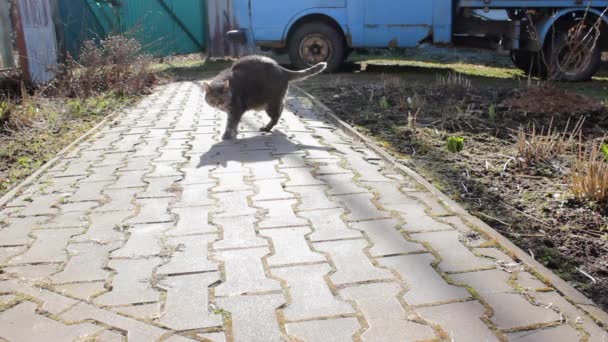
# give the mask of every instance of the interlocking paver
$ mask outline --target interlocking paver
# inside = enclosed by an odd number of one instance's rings
[[[411,305],[419,305],[465,299],[471,296],[464,288],[450,285],[430,266],[435,259],[431,254],[415,254],[413,255],[390,257],[380,259],[379,263],[398,272],[407,284],[408,289],[404,297],[406,302]]]
[[[352,221],[373,220],[375,219],[390,218],[391,216],[389,212],[380,210],[372,203],[373,195],[369,193],[361,193],[359,194],[343,195],[331,197],[332,199],[344,205],[349,212],[347,216],[347,220]]]
[[[398,301],[397,296],[402,289],[397,283],[378,283],[376,284],[367,284],[349,287],[339,291],[340,295],[344,298],[356,302],[369,325],[361,337],[363,341],[409,341],[430,340],[435,337],[432,328],[412,321],[408,317],[401,303]]]
[[[0,313],[0,324],[17,320],[10,328],[10,340],[36,339],[29,326],[34,324],[47,330],[43,338],[56,340],[91,339],[106,341],[188,341],[196,339],[223,341],[401,341],[442,339],[459,341],[534,340],[584,340],[606,342],[606,331],[594,322],[598,307],[571,303],[521,265],[504,272],[504,262],[515,264],[509,255],[487,244],[487,239],[469,226],[471,221],[443,206],[440,199],[408,176],[403,175],[368,148],[336,129],[308,99],[290,93],[287,102],[297,115],[286,109],[272,134],[260,133],[258,128],[269,120],[264,112],[247,113],[241,122],[239,140],[220,141],[226,115],[206,105],[199,81],[163,85],[131,109],[127,110],[71,151],[0,210],[0,280],[0,294],[0,302],[13,306]],[[74,336],[82,326],[95,328],[88,336]],[[12,300],[22,295],[29,299],[17,304]],[[0,326],[0,340],[7,334]]]
[[[256,220],[255,216],[249,215],[245,216],[238,216],[214,218],[213,223],[222,227],[223,238],[214,244],[214,248],[218,250],[221,249],[244,248],[268,246],[267,240],[257,236],[255,225]]]
[[[217,298],[217,302],[220,307],[230,312],[232,321],[233,337],[235,341],[268,342],[281,342],[285,340],[281,337],[280,328],[277,321],[275,310],[285,302],[283,295],[260,295],[258,296],[243,296],[223,298]]]
[[[452,341],[483,341],[485,342],[500,341],[495,335],[480,318],[484,315],[485,309],[479,302],[473,301],[420,308],[415,310],[424,318],[433,323],[439,324]]]
[[[287,334],[308,342],[349,342],[353,340],[352,337],[359,329],[359,324],[356,318],[342,318],[290,323],[286,324]]]
[[[309,239],[313,242],[363,237],[359,231],[348,228],[341,218],[341,216],[346,212],[340,208],[324,210],[307,211],[299,212],[298,215],[307,219],[312,223],[313,233],[309,235]]]
[[[216,287],[215,292],[216,296],[228,296],[282,290],[278,281],[267,277],[262,262],[262,258],[270,253],[267,248],[256,248],[254,249],[232,250],[223,251],[215,253],[215,258],[224,264],[226,279],[223,283]]]
[[[162,245],[160,240],[164,231],[168,230],[171,226],[168,224],[148,224],[146,225],[140,225],[130,226],[127,230],[129,234],[126,243],[121,248],[114,250],[111,254],[111,258],[142,258],[156,256],[161,253]]]
[[[116,273],[112,281],[112,290],[96,298],[95,302],[101,305],[119,305],[151,302],[158,301],[159,297],[159,293],[151,287],[152,270],[162,262],[159,258],[151,258],[149,259],[129,259],[110,260],[108,267],[116,271]]]
[[[274,254],[268,258],[268,264],[272,266],[289,264],[308,263],[321,262],[326,261],[325,257],[321,254],[313,252],[309,247],[304,236],[312,231],[307,227],[297,227],[293,228],[267,229],[261,232],[262,236],[270,237],[273,243],[274,249]]]
[[[166,304],[159,322],[165,326],[175,330],[186,330],[206,328],[222,325],[222,320],[221,316],[209,310],[208,286],[219,280],[219,274],[214,273],[197,274],[185,275],[170,277],[161,281],[160,286],[167,288],[167,295]]]
[[[327,209],[339,207],[339,204],[335,202],[329,200],[325,193],[328,188],[325,186],[301,186],[299,187],[286,187],[285,190],[293,193],[297,195],[300,200],[300,202],[297,207],[298,211],[305,211],[323,209]]]
[[[493,268],[494,264],[488,260],[477,257],[459,241],[460,233],[457,231],[444,231],[440,232],[412,234],[412,238],[418,241],[426,242],[443,258],[438,267],[447,272],[454,272],[467,271],[484,268]]]
[[[391,219],[387,219],[383,220],[379,220],[359,222],[351,224],[353,228],[365,232],[372,242],[374,246],[370,248],[370,254],[373,256],[384,256],[396,254],[409,253],[417,251],[424,251],[424,247],[422,245],[408,241],[396,230],[399,225],[398,221]]]
[[[350,314],[355,312],[351,305],[336,298],[331,292],[324,278],[331,270],[330,266],[326,264],[321,264],[317,265],[306,265],[273,269],[271,273],[283,279],[290,285],[289,290],[291,302],[284,310],[285,318],[293,321]]]
[[[111,272],[103,269],[107,261],[108,253],[117,247],[114,245],[101,245],[94,243],[76,243],[67,246],[67,250],[71,257],[62,271],[52,276],[51,280],[55,283],[88,282],[106,280]]]
[[[62,262],[66,260],[68,256],[65,249],[68,241],[71,237],[83,233],[82,229],[71,228],[69,229],[35,230],[31,234],[36,239],[26,253],[13,257],[8,264],[26,264]]]
[[[170,261],[157,269],[157,274],[163,274],[174,275],[214,271],[219,267],[208,259],[208,245],[217,238],[215,235],[194,235],[192,236],[184,236],[171,238],[166,242],[166,246],[171,246],[176,249],[172,252]]]
[[[255,202],[255,206],[257,206],[267,210],[267,213],[262,221],[257,226],[262,229],[265,228],[288,227],[309,225],[307,221],[301,218],[297,218],[292,207],[298,202],[295,200],[279,200],[275,201],[269,201]]]
[[[333,283],[337,285],[378,280],[382,280],[394,278],[390,271],[374,266],[371,261],[364,253],[363,249],[368,246],[368,242],[364,240],[346,240],[342,241],[335,241],[314,243],[314,247],[319,250],[328,253],[335,265],[337,270],[330,277]]]
[[[43,340],[58,341],[73,341],[91,336],[104,329],[101,327],[88,323],[84,323],[76,325],[67,325],[36,313],[36,304],[31,302],[23,302],[5,311],[0,313],[0,338],[5,338],[10,341],[30,341],[35,342]]]

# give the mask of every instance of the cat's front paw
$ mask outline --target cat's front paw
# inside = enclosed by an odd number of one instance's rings
[[[269,128],[268,126],[264,126],[260,128],[260,131],[263,132],[267,132],[267,133],[271,131],[272,128]]]
[[[236,132],[231,130],[232,131],[227,131],[223,134],[222,139],[222,140],[226,141],[227,140],[232,140],[236,139],[237,132],[236,134]]]

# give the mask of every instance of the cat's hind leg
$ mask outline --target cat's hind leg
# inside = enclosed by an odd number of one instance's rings
[[[266,109],[266,111],[270,118],[271,119],[269,123],[265,126],[260,129],[261,131],[266,132],[270,132],[277,123],[281,116],[284,106],[282,100],[280,103],[276,104],[268,105]]]

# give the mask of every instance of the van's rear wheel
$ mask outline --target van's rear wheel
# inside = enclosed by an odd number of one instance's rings
[[[540,57],[540,53],[536,52],[527,51],[519,50],[512,50],[510,54],[513,64],[524,72],[526,76],[530,75],[534,77],[546,77],[546,67]]]
[[[549,37],[547,44],[548,66],[548,77],[553,80],[574,82],[589,80],[599,69],[601,62],[601,53],[598,40],[599,32],[589,26],[577,27],[585,24],[581,23],[567,30],[557,32],[555,35]]]
[[[296,68],[303,69],[307,68],[321,62],[328,62],[327,72],[334,72],[339,69],[344,60],[346,49],[344,39],[341,33],[331,26],[322,22],[311,22],[299,26],[291,36],[288,45],[288,51],[290,59]]]

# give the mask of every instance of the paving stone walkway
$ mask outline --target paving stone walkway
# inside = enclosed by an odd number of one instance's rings
[[[257,131],[267,119],[264,113],[251,113],[245,116],[238,142],[219,142],[225,116],[205,105],[200,85],[190,82],[164,86],[69,153],[0,211],[0,340],[17,341],[318,341],[559,341],[608,341],[606,331],[556,292],[452,212],[416,182],[394,170],[376,155],[339,131],[301,97],[291,96],[280,124],[267,136]]]

